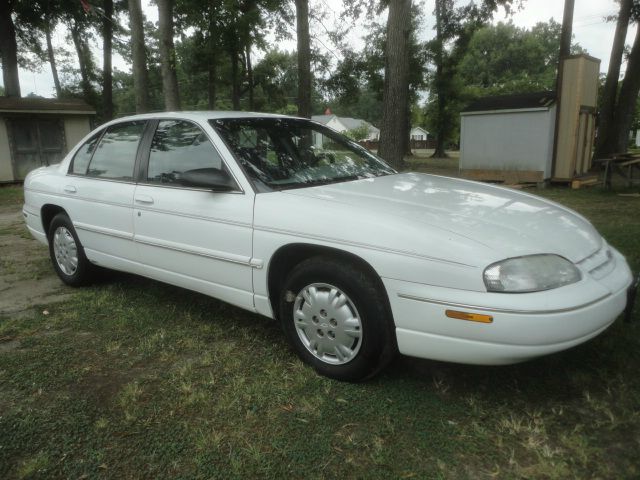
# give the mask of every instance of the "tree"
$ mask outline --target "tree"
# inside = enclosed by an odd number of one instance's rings
[[[171,111],[180,110],[180,101],[176,71],[176,54],[173,39],[173,0],[157,0],[159,19],[159,32],[160,40],[159,44],[160,50],[161,66],[163,90],[165,102],[165,109]]]
[[[636,34],[633,46],[629,55],[625,76],[621,86],[616,107],[613,118],[611,133],[612,137],[611,150],[605,153],[613,153],[626,152],[628,147],[629,133],[640,89],[640,28],[638,28]]]
[[[380,130],[380,140],[379,155],[389,161],[394,168],[402,168],[404,163],[403,158],[406,151],[406,140],[407,120],[409,116],[409,48],[411,0],[390,0],[387,25],[386,55],[382,119]]]
[[[311,117],[311,57],[309,27],[309,9],[308,0],[295,0],[296,12],[297,38],[298,79],[298,116],[309,118]]]
[[[88,41],[88,30],[90,26],[85,14],[78,9],[70,9],[65,17],[76,52],[80,70],[81,80],[80,84],[83,98],[87,103],[96,106],[97,100],[93,82],[97,79],[96,74],[96,68],[92,53]]]
[[[135,105],[136,113],[143,113],[148,111],[148,74],[147,70],[143,23],[142,11],[140,0],[128,0],[129,14],[130,18],[131,42],[134,86],[135,92]]]
[[[436,107],[436,112],[430,115],[434,122],[430,129],[436,132],[436,140],[437,144],[434,156],[443,156],[446,142],[453,136],[453,131],[458,122],[455,116],[456,108],[451,108],[460,101],[460,83],[454,81],[459,63],[464,56],[470,41],[475,31],[486,25],[501,5],[509,15],[514,3],[521,4],[519,0],[484,0],[477,2],[472,1],[457,8],[453,0],[436,0],[435,4],[436,30],[436,38],[429,43],[432,62],[435,67],[435,71],[431,78],[431,94],[435,96],[430,103]]]
[[[61,84],[59,78],[55,55],[52,43],[51,34],[51,24],[47,23],[44,28],[45,28],[45,36],[47,48],[47,55],[51,70],[57,97],[59,99],[62,95],[62,91]]]
[[[15,26],[12,18],[14,3],[12,0],[0,0],[0,55],[2,62],[4,89],[5,96],[12,97],[21,97],[18,67],[18,55]]]
[[[102,93],[103,103],[103,120],[107,121],[113,119],[113,92],[112,69],[112,51],[113,29],[113,0],[104,0],[104,7],[102,27],[103,41],[103,89]]]
[[[449,123],[446,114],[446,106],[447,92],[450,81],[445,76],[445,70],[449,65],[445,66],[444,57],[444,44],[445,40],[444,31],[445,15],[447,7],[452,8],[448,3],[453,3],[449,0],[435,0],[436,33],[436,37],[434,41],[434,57],[436,69],[434,80],[434,85],[436,93],[437,116],[436,127],[436,136],[437,142],[433,157],[446,157],[445,146],[445,142],[449,128]]]
[[[600,103],[598,134],[596,139],[595,158],[602,158],[609,152],[616,150],[613,146],[614,136],[612,131],[619,79],[626,37],[632,11],[633,0],[621,0],[611,52],[609,65]]]
[[[483,96],[551,90],[554,88],[557,68],[557,56],[561,32],[561,25],[553,20],[547,22],[539,23],[530,29],[519,28],[511,23],[501,23],[484,27],[476,31],[470,41],[465,54],[458,65],[457,72],[464,86],[463,96],[465,100]],[[584,52],[581,46],[575,43],[571,45],[571,54]]]

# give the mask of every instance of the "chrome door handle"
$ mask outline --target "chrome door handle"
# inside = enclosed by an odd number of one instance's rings
[[[66,185],[63,189],[65,192],[70,193],[76,193],[77,191],[76,187],[72,185]]]
[[[145,195],[138,195],[135,197],[135,201],[138,203],[145,204],[153,204],[154,202],[153,198],[149,196]]]

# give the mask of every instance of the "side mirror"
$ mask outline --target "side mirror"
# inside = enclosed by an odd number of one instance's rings
[[[235,182],[227,172],[219,169],[211,168],[203,168],[199,169],[189,170],[180,174],[179,183],[188,187],[202,188],[209,189],[216,192],[223,192],[235,190],[237,188]]]

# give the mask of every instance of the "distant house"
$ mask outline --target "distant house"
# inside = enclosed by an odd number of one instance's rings
[[[366,137],[358,140],[364,140],[375,141],[379,140],[380,130],[365,120],[348,117],[339,117],[334,114],[327,114],[325,115],[316,115],[312,116],[312,120],[322,124],[341,133],[351,130],[361,129],[361,128],[366,125],[368,133]]]
[[[72,99],[64,100],[37,98],[8,98],[0,97],[0,183],[23,180],[28,172],[40,166],[54,164],[60,162],[66,153],[90,131],[92,119],[95,114],[93,107],[81,101]]]
[[[424,141],[428,139],[429,132],[422,128],[423,127],[416,126],[411,129],[410,134],[410,139],[413,140]]]

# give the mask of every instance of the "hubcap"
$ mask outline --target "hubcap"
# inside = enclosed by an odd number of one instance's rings
[[[314,283],[303,288],[295,298],[293,316],[297,333],[303,344],[310,353],[322,361],[334,365],[345,364],[352,360],[360,350],[363,335],[361,320],[355,306],[346,294],[336,287],[328,284]]]
[[[72,276],[77,271],[78,265],[78,260],[77,247],[74,238],[69,230],[65,226],[60,226],[55,230],[53,238],[53,249],[55,258],[59,268],[66,275]]]

